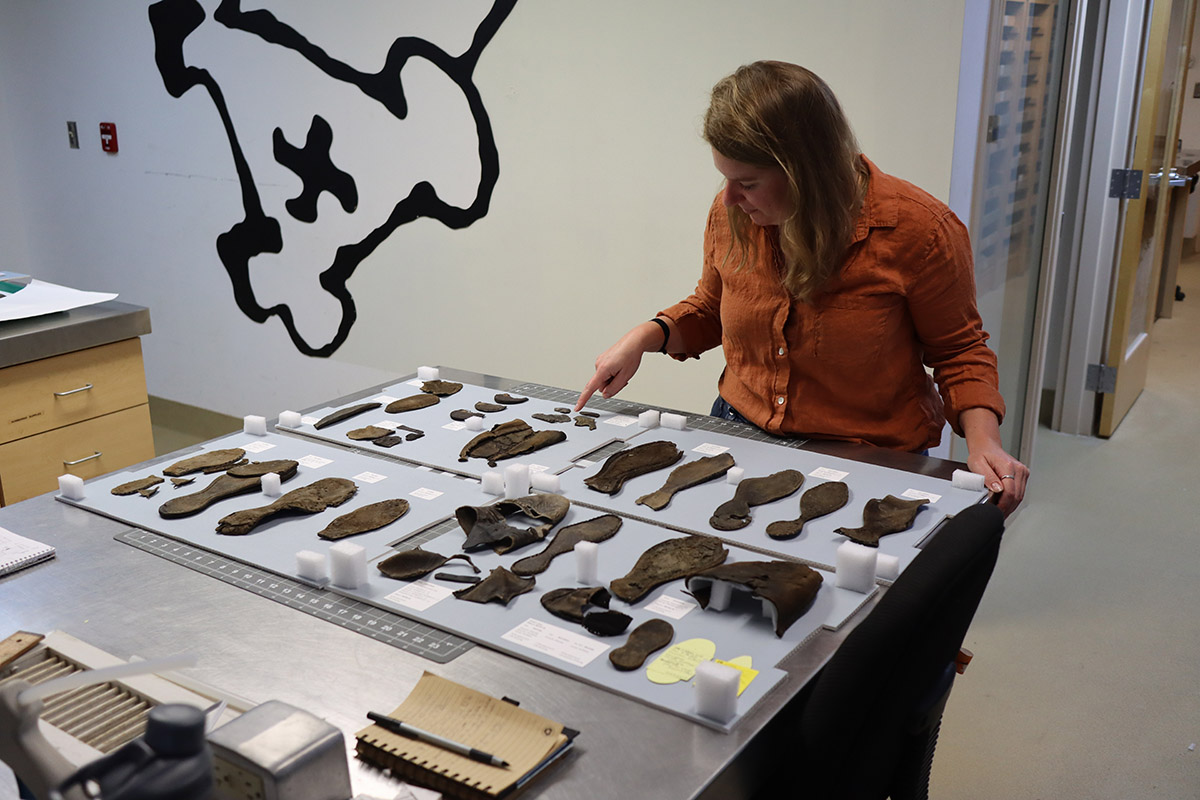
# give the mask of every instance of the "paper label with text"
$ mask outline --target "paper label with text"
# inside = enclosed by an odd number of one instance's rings
[[[530,618],[501,636],[504,640],[515,643],[579,667],[584,667],[598,656],[610,649],[610,645],[600,643],[560,627]]]
[[[386,479],[387,476],[371,472],[363,472],[353,476],[353,480],[364,483],[374,484]]]
[[[645,606],[646,610],[676,620],[681,619],[690,612],[698,607],[694,602],[679,599],[664,595]]]
[[[277,446],[275,444],[263,441],[257,441],[246,444],[240,445],[241,449],[251,453],[261,453]]]
[[[707,456],[715,456],[726,452],[730,449],[727,447],[709,443],[705,443],[693,448],[693,452],[697,452]]]
[[[908,489],[900,496],[909,499],[927,499],[932,503],[936,503],[941,499],[941,495],[914,489]]]
[[[435,499],[443,494],[443,492],[423,487],[410,492],[410,496],[425,500],[431,500]]]
[[[831,481],[841,481],[849,475],[847,471],[842,471],[826,467],[820,467],[810,472],[808,476]]]
[[[301,423],[308,425],[314,425],[320,421],[321,417],[307,415],[301,417]]]
[[[314,469],[320,468],[332,463],[332,460],[311,454],[298,459],[298,463],[303,466]]]
[[[386,596],[386,599],[416,611],[422,611],[453,595],[453,589],[427,581],[421,580],[412,582]]]
[[[628,427],[637,424],[638,418],[633,416],[625,415],[615,415],[601,421],[604,424],[620,427]]]

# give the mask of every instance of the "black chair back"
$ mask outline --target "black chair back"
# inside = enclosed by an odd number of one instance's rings
[[[925,724],[931,707],[935,709],[929,757],[936,737],[941,708],[953,677],[952,667],[996,563],[1004,525],[1003,514],[993,505],[985,503],[966,509],[947,522],[893,584],[870,614],[854,629],[815,680],[800,719],[801,754],[808,767],[805,774],[822,787],[810,796],[850,799],[914,796],[920,792],[895,786],[897,774],[913,774],[912,764],[901,763],[911,756],[913,730]]]

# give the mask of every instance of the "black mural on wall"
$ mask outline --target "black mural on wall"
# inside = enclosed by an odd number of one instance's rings
[[[345,340],[358,316],[347,283],[357,266],[400,226],[426,216],[452,229],[464,228],[486,215],[499,172],[499,159],[489,119],[472,76],[480,55],[513,8],[517,0],[496,0],[477,28],[469,49],[455,57],[428,41],[417,37],[397,37],[390,47],[383,66],[376,74],[361,72],[333,58],[266,10],[241,11],[239,0],[222,0],[212,15],[215,22],[299,54],[329,77],[352,85],[402,121],[409,113],[400,71],[411,57],[428,60],[450,78],[464,96],[477,129],[480,178],[473,203],[462,208],[443,201],[430,181],[419,181],[393,208],[386,220],[362,239],[339,246],[333,261],[320,274],[320,286],[339,301],[343,315],[334,338],[323,344],[311,344],[299,333],[292,309],[286,303],[263,307],[256,297],[250,279],[250,262],[255,256],[283,251],[280,223],[265,212],[221,87],[208,70],[186,64],[184,42],[204,21],[207,13],[197,0],[161,0],[149,6],[149,18],[155,41],[155,61],[168,93],[177,99],[197,85],[207,91],[218,111],[227,136],[241,188],[244,218],[216,238],[217,253],[231,280],[236,304],[247,317],[260,323],[278,315],[301,354],[329,357]],[[273,153],[277,162],[295,173],[304,184],[300,195],[285,202],[286,211],[299,221],[316,221],[319,194],[328,191],[348,214],[358,207],[358,190],[354,177],[334,164],[330,152],[334,132],[324,118],[314,115],[303,147],[287,142],[280,127],[273,130]]]

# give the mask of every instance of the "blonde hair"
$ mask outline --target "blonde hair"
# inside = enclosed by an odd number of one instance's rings
[[[857,215],[865,194],[867,173],[856,139],[834,94],[825,82],[806,68],[784,62],[760,61],[739,68],[714,86],[704,122],[703,137],[716,151],[727,158],[759,167],[781,167],[787,179],[789,200],[794,212],[779,225],[779,240],[784,262],[784,285],[795,298],[807,302],[814,299],[837,271],[853,238]],[[727,209],[733,238],[743,265],[755,244],[751,237],[752,222],[735,204]]]

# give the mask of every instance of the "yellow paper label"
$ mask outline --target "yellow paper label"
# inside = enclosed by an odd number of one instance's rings
[[[752,668],[752,660],[751,656],[746,655],[734,658],[727,661],[718,659],[714,659],[715,663],[721,664],[738,669],[740,673],[738,691],[739,696],[749,685],[758,674],[758,671]]]
[[[712,659],[716,651],[716,644],[708,639],[696,638],[680,642],[670,647],[653,660],[646,668],[646,674],[649,680],[657,684],[670,684],[680,681],[688,681],[694,677],[697,664]]]

